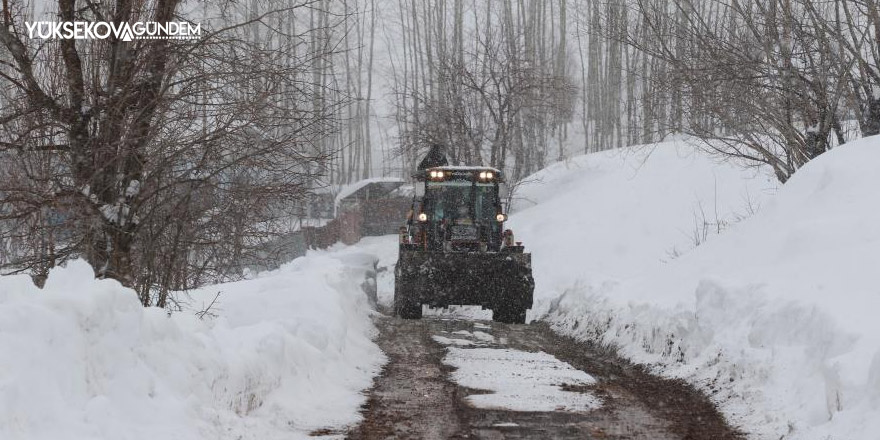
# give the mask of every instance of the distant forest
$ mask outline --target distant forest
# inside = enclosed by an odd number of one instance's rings
[[[50,268],[70,258],[87,258],[99,277],[112,278],[137,289],[144,305],[167,306],[167,292],[241,276],[238,262],[260,245],[295,228],[309,194],[376,176],[407,176],[433,143],[446,144],[452,163],[501,167],[516,182],[551,163],[581,154],[658,141],[672,135],[689,137],[705,149],[748,166],[767,165],[783,183],[812,158],[847,140],[880,132],[880,8],[875,0],[603,0],[262,0],[190,2],[175,0],[47,1],[3,0],[0,33],[0,266],[4,272],[27,272],[39,283]],[[31,38],[27,24],[34,21],[77,22],[189,22],[201,26],[198,39],[105,39],[83,40]]]

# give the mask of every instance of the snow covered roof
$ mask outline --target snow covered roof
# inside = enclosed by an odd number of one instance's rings
[[[405,183],[403,179],[395,177],[376,177],[362,180],[349,185],[342,188],[336,197],[335,201],[337,205],[343,200],[354,196],[360,198],[372,191],[376,191],[382,196],[396,189]]]

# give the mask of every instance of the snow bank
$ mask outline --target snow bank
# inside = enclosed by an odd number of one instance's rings
[[[870,439],[880,433],[880,322],[874,317],[880,308],[880,206],[876,192],[880,185],[880,138],[874,137],[843,145],[809,163],[771,198],[765,177],[723,165],[716,166],[701,156],[679,157],[682,146],[662,145],[635,171],[632,159],[599,155],[582,156],[571,165],[559,164],[539,174],[547,184],[523,188],[524,195],[540,205],[514,214],[519,234],[534,251],[537,307],[559,332],[616,345],[627,358],[652,365],[663,375],[684,378],[708,392],[733,422],[757,438],[816,439]],[[739,218],[751,202],[743,204],[743,191],[762,206],[754,216],[733,225],[695,248],[680,232],[689,229],[694,199],[713,207],[718,200],[718,218]]]
[[[776,190],[776,182],[769,174],[754,170],[744,170],[732,164],[719,164],[683,143],[663,143],[581,156],[555,164],[527,178],[516,192],[510,224],[517,236],[532,253],[537,288],[535,293],[538,300],[553,299],[576,283],[628,279],[659,267],[695,247],[696,241],[714,238],[719,228],[726,228],[761,207]]]
[[[376,282],[377,300],[378,304],[389,309],[393,306],[394,284],[394,268],[398,259],[399,237],[394,234],[385,236],[363,237],[355,246],[345,246],[339,243],[330,248],[334,255],[341,256],[354,254],[354,258],[365,255],[377,259],[376,266],[377,271]]]
[[[195,310],[221,293],[210,316],[203,320],[186,311],[169,316],[161,309],[141,307],[134,292],[110,280],[94,281],[91,267],[79,260],[52,271],[44,289],[37,289],[23,276],[0,277],[0,439],[275,439],[306,438],[313,429],[339,429],[358,420],[357,411],[365,398],[359,392],[369,386],[384,357],[369,337],[374,333],[367,298],[361,289],[364,273],[371,265],[349,259],[344,262],[329,253],[315,253],[253,280],[212,286],[192,294]]]

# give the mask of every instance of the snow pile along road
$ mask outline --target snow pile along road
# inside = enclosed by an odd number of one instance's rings
[[[735,424],[759,439],[874,439],[880,431],[880,284],[880,207],[877,191],[880,186],[880,138],[872,137],[838,147],[811,162],[770,198],[763,190],[768,180],[721,165],[713,168],[706,157],[681,157],[682,145],[661,144],[637,171],[630,160],[601,154],[581,157],[568,167],[560,163],[538,174],[546,184],[523,188],[522,193],[539,205],[514,214],[519,234],[534,251],[537,308],[560,332],[617,346],[626,357],[652,365],[664,375],[684,378],[708,392]],[[725,225],[720,235],[709,233],[698,247],[682,239],[693,226],[694,205],[701,200],[711,222]],[[756,214],[738,223],[731,221],[756,201],[762,205]]]
[[[358,421],[363,389],[368,388],[385,358],[370,338],[375,331],[369,317],[371,310],[361,285],[374,260],[323,252],[301,258],[256,279],[213,286],[192,294],[195,310],[221,293],[213,316],[201,320],[189,311],[168,316],[164,310],[141,307],[134,292],[111,280],[95,281],[91,267],[79,260],[52,271],[44,289],[36,289],[25,276],[0,277],[0,438],[38,440],[73,439],[277,439],[306,438],[313,429],[333,432]]]

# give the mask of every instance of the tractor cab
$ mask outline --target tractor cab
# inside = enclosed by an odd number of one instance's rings
[[[394,310],[396,315],[410,320],[422,317],[422,306],[445,307],[452,305],[477,305],[493,311],[493,320],[508,323],[525,323],[527,310],[532,307],[534,286],[530,255],[519,242],[514,243],[512,231],[503,228],[507,217],[503,208],[509,193],[500,170],[489,167],[443,166],[422,168],[413,176],[416,181],[413,201],[406,225],[400,228],[399,258],[395,268]]]
[[[405,229],[401,231],[401,243],[426,250],[452,252],[498,252],[504,244],[504,233],[503,224],[507,218],[504,212],[504,203],[507,196],[507,188],[501,171],[490,167],[441,166],[421,170],[413,176],[416,181],[412,210]]]

